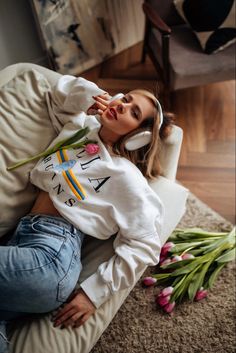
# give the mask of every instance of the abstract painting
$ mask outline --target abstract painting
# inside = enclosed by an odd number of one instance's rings
[[[54,64],[55,69],[62,74],[70,74],[75,75],[97,65],[110,57],[139,42],[143,39],[144,31],[144,15],[142,11],[142,6],[143,0],[41,0],[32,0],[33,9],[36,16],[39,28],[47,51]]]

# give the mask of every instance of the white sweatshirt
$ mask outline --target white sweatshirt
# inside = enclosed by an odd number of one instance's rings
[[[54,146],[59,141],[74,134],[81,127],[90,126],[90,131],[87,137],[98,142],[99,150],[96,155],[89,155],[84,148],[63,150],[40,160],[31,172],[31,182],[38,187],[48,193],[55,207],[62,216],[86,234],[101,239],[108,239],[112,234],[117,234],[114,243],[114,256],[108,261],[101,264],[95,273],[81,283],[81,287],[97,308],[107,300],[115,292],[134,285],[138,274],[149,265],[154,265],[158,263],[161,246],[159,236],[163,219],[163,207],[159,198],[149,186],[146,180],[136,166],[125,158],[110,155],[98,135],[100,124],[94,116],[87,116],[85,112],[94,102],[91,96],[103,93],[95,84],[82,78],[75,78],[71,76],[63,76],[47,99],[51,118],[57,131],[62,130],[50,146]]]

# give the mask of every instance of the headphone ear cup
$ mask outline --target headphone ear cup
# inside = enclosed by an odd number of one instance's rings
[[[125,96],[124,95],[123,93],[119,93],[114,96],[110,98],[109,102],[111,102],[115,100],[121,99]]]
[[[125,148],[130,151],[136,150],[150,143],[152,134],[150,131],[145,131],[138,133],[129,138],[125,141]]]

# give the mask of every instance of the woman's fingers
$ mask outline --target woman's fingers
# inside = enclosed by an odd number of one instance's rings
[[[64,321],[62,323],[63,327],[65,327],[65,328],[69,326],[71,326],[75,327],[75,325],[76,321],[81,319],[84,315],[84,313],[82,312],[77,312],[75,313],[70,317]]]
[[[54,317],[53,322],[54,320],[54,325],[55,327],[59,326],[64,323],[63,322],[69,318],[73,315],[75,311],[73,307],[71,308],[66,309],[68,310],[63,310],[67,308],[66,307],[64,308]]]
[[[109,104],[109,95],[105,96],[104,95],[100,96],[93,96],[95,103],[88,109],[87,114],[92,115],[100,114],[101,115],[107,108]]]
[[[92,314],[88,313],[82,316],[82,317],[77,319],[75,322],[74,327],[76,328],[84,324]]]
[[[95,96],[96,97],[104,98],[106,100],[110,100],[111,99],[111,95],[110,97],[109,93],[105,92],[107,93],[105,93],[101,95]]]
[[[107,105],[105,105],[99,102],[96,102],[96,106],[97,110],[99,109],[104,111],[105,110],[107,109]]]
[[[102,104],[103,105],[108,106],[109,104],[109,98],[105,98],[104,96],[93,96],[93,98],[98,104],[98,102]]]

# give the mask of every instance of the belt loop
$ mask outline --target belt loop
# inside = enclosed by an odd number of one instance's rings
[[[77,230],[75,226],[73,224],[72,227],[72,232],[75,236],[77,234]]]

